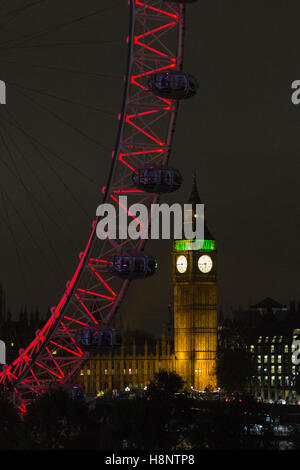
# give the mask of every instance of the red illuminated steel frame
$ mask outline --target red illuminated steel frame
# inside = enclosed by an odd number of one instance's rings
[[[174,131],[178,104],[175,100],[170,100],[154,96],[147,88],[148,79],[151,74],[158,71],[177,70],[182,69],[185,7],[181,4],[171,3],[161,0],[130,0],[130,25],[128,41],[128,60],[123,105],[119,118],[120,122],[116,146],[112,156],[112,163],[107,185],[103,190],[103,202],[109,202],[115,205],[117,212],[123,209],[119,202],[120,195],[127,195],[129,204],[136,203],[150,204],[158,201],[158,195],[146,193],[135,188],[132,181],[132,174],[135,169],[150,163],[164,165],[168,163]],[[80,260],[73,278],[67,282],[66,290],[57,306],[52,308],[50,317],[42,329],[36,332],[35,338],[25,350],[20,350],[19,356],[12,364],[4,366],[0,376],[0,382],[15,392],[16,404],[21,412],[26,412],[26,406],[54,382],[63,384],[69,382],[74,375],[78,373],[83,363],[89,356],[76,341],[79,330],[93,326],[100,329],[110,327],[129,285],[129,280],[121,280],[111,275],[107,268],[110,257],[122,250],[143,250],[146,240],[98,240],[96,233],[97,219],[92,223],[92,231],[85,249],[79,256]],[[128,212],[128,221],[133,220]]]

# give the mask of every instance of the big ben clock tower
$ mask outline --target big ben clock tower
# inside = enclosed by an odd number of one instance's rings
[[[204,240],[175,240],[173,254],[173,282],[174,304],[174,348],[176,372],[184,379],[187,389],[192,387],[196,390],[203,390],[207,387],[216,388],[217,383],[215,370],[217,342],[217,254],[216,243],[205,222],[204,229]],[[193,207],[191,220],[195,219],[196,209],[196,204],[201,204],[196,182],[196,177],[194,176],[192,191],[188,202]]]

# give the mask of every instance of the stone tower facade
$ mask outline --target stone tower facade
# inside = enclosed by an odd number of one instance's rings
[[[175,241],[173,252],[173,277],[174,313],[174,343],[175,369],[178,374],[184,378],[187,389],[192,387],[196,390],[215,389],[217,384],[215,371],[217,342],[217,254],[216,243],[205,222],[204,229],[204,240],[185,240]],[[196,182],[196,177],[194,177],[192,192],[188,202],[193,208],[190,220],[194,220],[196,213],[196,204],[201,204]]]

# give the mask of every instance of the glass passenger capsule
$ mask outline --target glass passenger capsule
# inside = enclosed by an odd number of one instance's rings
[[[155,273],[157,265],[156,260],[152,256],[146,255],[142,253],[133,254],[127,253],[122,253],[113,257],[108,265],[110,273],[120,278],[130,280],[134,280],[143,279],[153,275]]]
[[[77,342],[80,347],[86,351],[103,349],[104,348],[110,348],[120,346],[122,341],[120,333],[115,329],[103,329],[99,330],[95,328],[84,328],[78,333],[77,338]]]
[[[170,3],[184,3],[182,4],[193,3],[197,1],[198,0],[166,0]]]
[[[182,177],[179,171],[173,168],[149,166],[136,169],[132,177],[134,185],[138,188],[146,192],[155,193],[169,193],[177,190],[180,188],[182,181]]]
[[[196,79],[191,75],[183,72],[177,71],[166,71],[168,72],[155,73],[150,75],[148,82],[148,89],[154,94],[160,97],[169,99],[173,99],[177,100],[189,98],[195,95],[197,91],[198,87]]]

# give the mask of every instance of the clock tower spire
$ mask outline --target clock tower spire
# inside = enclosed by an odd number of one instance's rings
[[[216,242],[204,219],[204,240],[175,240],[173,254],[173,284],[174,306],[174,342],[175,364],[177,373],[183,377],[187,388],[192,387],[196,390],[203,390],[208,387],[216,388],[216,374],[215,370],[217,342],[217,249]],[[195,175],[194,173],[192,188],[188,203],[192,205],[192,214],[186,214],[185,223],[195,224],[196,204],[202,204],[199,194]]]

